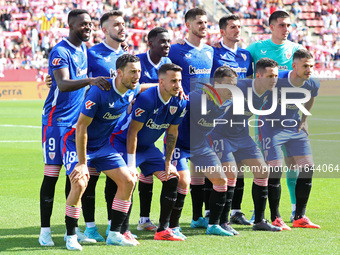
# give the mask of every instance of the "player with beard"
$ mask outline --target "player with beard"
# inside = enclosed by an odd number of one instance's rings
[[[103,89],[109,90],[111,85],[104,77],[87,78],[87,54],[84,42],[88,41],[90,37],[92,25],[89,13],[85,10],[79,9],[75,9],[70,12],[68,16],[69,32],[68,38],[65,38],[52,49],[49,60],[49,74],[52,80],[50,91],[44,105],[42,117],[42,141],[45,167],[44,172],[44,177],[40,192],[41,231],[39,238],[40,245],[45,246],[55,246],[51,237],[50,220],[52,212],[55,188],[63,162],[60,147],[62,133],[76,115],[79,109],[84,96],[85,91],[84,87],[91,84],[96,85]],[[79,241],[95,242],[95,240],[86,238],[79,232],[78,237]]]
[[[120,155],[110,144],[110,138],[113,131],[120,118],[125,116],[128,106],[138,94],[141,90],[138,81],[141,73],[139,58],[129,54],[125,54],[118,58],[116,63],[117,69],[117,77],[112,80],[112,87],[109,92],[100,91],[97,87],[93,86],[87,91],[84,101],[81,105],[81,109],[78,118],[73,119],[72,123],[65,131],[62,150],[66,172],[70,179],[71,183],[71,189],[66,201],[66,215],[65,219],[67,231],[66,242],[67,249],[72,250],[82,250],[81,245],[77,241],[75,230],[81,209],[81,197],[85,190],[89,179],[89,174],[88,167],[93,167],[99,172],[103,172],[116,183],[118,187],[112,204],[110,216],[111,218],[111,224],[109,234],[106,241],[106,245],[133,246],[140,244],[135,240],[130,240],[124,237],[121,233],[122,225],[127,217],[131,206],[131,197],[138,173],[137,171],[128,170],[124,161]]]
[[[189,94],[190,90],[190,86],[194,79],[200,79],[201,82],[209,82],[209,79],[213,62],[213,48],[204,43],[204,39],[207,35],[207,15],[205,11],[199,8],[192,8],[185,15],[185,21],[188,31],[188,38],[184,40],[184,44],[176,44],[171,46],[169,57],[172,62],[182,67],[182,86],[185,93]],[[207,221],[205,221],[202,215],[202,209],[204,198],[205,197],[206,210],[208,210],[209,204],[208,200],[212,189],[212,185],[207,179],[208,186],[206,191],[206,197],[204,194],[204,185],[205,181],[200,178],[191,178],[191,184],[189,171],[180,171],[179,174],[184,176],[180,176],[179,183],[181,197],[180,201],[184,204],[184,199],[190,188],[191,192],[193,212],[193,217],[191,226],[194,228],[207,227]]]

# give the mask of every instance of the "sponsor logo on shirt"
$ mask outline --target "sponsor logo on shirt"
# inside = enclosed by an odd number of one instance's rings
[[[59,65],[59,63],[61,59],[62,58],[54,58],[52,62],[53,65],[55,66]]]
[[[114,108],[114,102],[110,103],[112,104],[109,103],[109,108]]]
[[[143,112],[144,112],[146,111],[140,108],[137,108],[135,111],[135,115],[136,117],[140,117]]]
[[[212,55],[211,52],[207,51],[206,53],[209,59],[212,59]]]
[[[121,115],[122,114],[117,115],[113,115],[109,112],[106,112],[103,117],[105,119],[109,120],[113,120],[118,119]]]
[[[214,127],[214,123],[210,123],[208,122],[203,118],[201,118],[198,122],[199,125],[205,127]]]
[[[176,106],[170,106],[169,110],[172,116],[173,115],[176,113],[178,107]]]
[[[160,125],[159,125],[155,123],[154,122],[152,119],[149,119],[146,124],[146,126],[150,128],[151,129],[158,129],[156,130],[166,129],[171,125],[167,123],[164,123]]]
[[[245,62],[247,59],[247,55],[242,53],[241,54],[241,55]]]
[[[201,69],[194,67],[191,65],[189,67],[189,74],[194,74],[192,75],[199,74],[210,74],[211,70],[211,67],[210,69],[206,69],[206,68]]]
[[[115,69],[114,71],[111,67],[110,72],[110,78],[114,78],[117,77],[117,73]]]
[[[85,103],[85,107],[87,110],[91,109],[92,106],[96,104],[97,103],[95,103],[90,100],[89,100]]]
[[[157,114],[159,109],[160,108],[158,108],[154,110],[153,114]]]
[[[223,54],[220,54],[220,58],[226,60],[227,60],[227,54],[221,55]]]
[[[78,62],[78,57],[76,56],[72,56],[73,60],[76,62]]]
[[[108,57],[104,57],[105,62],[111,62],[111,57],[109,55]]]
[[[266,55],[267,51],[268,50],[263,51],[265,50],[261,50],[261,54],[264,55]]]

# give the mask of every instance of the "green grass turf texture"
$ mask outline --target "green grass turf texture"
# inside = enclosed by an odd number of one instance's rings
[[[40,230],[39,193],[43,175],[43,164],[41,142],[41,130],[40,126],[43,101],[0,101],[0,250],[0,254],[68,254],[63,239],[65,231],[64,219],[65,207],[64,187],[65,183],[65,172],[63,168],[56,187],[54,206],[51,224],[55,247],[45,248],[39,246],[38,239]],[[107,246],[103,243],[92,245],[85,245],[82,254],[258,254],[340,254],[340,205],[339,201],[340,185],[340,178],[331,178],[315,178],[307,210],[307,214],[313,222],[321,225],[322,229],[294,229],[277,233],[255,232],[250,227],[233,225],[240,232],[239,236],[229,237],[207,236],[204,229],[190,229],[191,213],[191,199],[189,194],[186,200],[181,219],[181,226],[188,239],[182,242],[153,241],[153,233],[136,230],[139,212],[139,203],[138,192],[134,192],[134,207],[132,212],[130,228],[133,233],[137,234],[141,245],[137,247],[121,247]],[[319,96],[315,104],[308,122],[312,146],[316,165],[328,164],[340,165],[340,102],[338,97],[325,97]],[[105,177],[101,174],[96,191],[96,221],[100,233],[104,236],[107,225],[104,195],[104,187]],[[291,226],[289,222],[291,208],[285,178],[282,182],[281,214],[286,223]],[[252,178],[246,178],[242,210],[250,219],[252,208],[251,190]],[[151,215],[153,222],[157,223],[159,215],[159,206],[160,182],[155,179],[154,192]],[[84,222],[82,216],[79,221],[79,226],[84,229]],[[269,208],[266,209],[266,217],[270,218]]]

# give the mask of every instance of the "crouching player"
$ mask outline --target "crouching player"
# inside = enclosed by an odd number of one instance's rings
[[[67,249],[72,250],[82,250],[82,246],[78,242],[75,232],[78,219],[80,215],[81,207],[81,198],[87,186],[89,179],[89,174],[88,167],[93,167],[99,172],[103,172],[117,184],[118,188],[116,195],[112,204],[111,219],[111,228],[106,241],[107,245],[135,246],[137,244],[132,240],[127,240],[120,232],[122,224],[126,218],[131,202],[130,202],[133,189],[138,172],[134,169],[128,169],[123,159],[115,149],[109,144],[109,139],[118,120],[121,116],[125,114],[127,107],[140,91],[139,81],[141,70],[139,58],[129,54],[125,54],[118,58],[116,63],[117,73],[117,78],[113,79],[110,91],[102,91],[96,86],[92,86],[87,93],[85,98],[82,104],[80,114],[76,124],[68,129],[63,139],[63,158],[66,169],[66,173],[69,177],[71,182],[71,189],[66,202],[66,214],[65,219],[67,231],[66,242]]]
[[[178,126],[181,122],[186,112],[186,107],[187,101],[178,97],[182,90],[181,83],[182,78],[181,74],[182,68],[174,64],[168,63],[161,66],[158,71],[159,85],[148,89],[139,96],[136,100],[133,107],[132,113],[123,120],[113,139],[113,147],[122,154],[132,172],[136,172],[136,167],[140,167],[142,174],[146,177],[154,174],[162,183],[160,214],[159,225],[154,237],[155,240],[184,241],[183,237],[175,235],[172,229],[168,227],[170,216],[177,199],[177,194],[178,174],[175,167],[170,162],[175,146],[178,134]],[[167,130],[166,152],[165,159],[163,154],[154,144],[161,136]]]

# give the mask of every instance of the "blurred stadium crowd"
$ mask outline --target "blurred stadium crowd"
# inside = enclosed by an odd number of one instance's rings
[[[67,13],[74,8],[82,8],[89,11],[94,23],[92,38],[88,43],[88,47],[101,42],[103,35],[99,26],[99,19],[103,13],[112,9],[118,9],[124,12],[128,34],[126,41],[129,46],[130,53],[135,54],[146,51],[146,36],[149,30],[157,26],[161,26],[169,30],[173,43],[179,38],[184,38],[186,28],[183,21],[184,14],[191,8],[203,4],[197,0],[98,0],[94,1],[80,0],[67,1],[61,0],[14,0],[8,1],[0,0],[0,77],[4,69],[17,69],[44,68],[48,67],[48,54],[55,44],[68,34],[67,25]],[[240,15],[244,26],[243,30],[247,32],[240,46],[246,48],[252,41],[270,38],[270,30],[268,24],[268,18],[272,12],[282,8],[291,13],[292,27],[289,39],[303,45],[313,53],[319,68],[340,68],[340,0],[219,0],[230,12]],[[211,44],[219,40],[219,30],[217,22],[210,22],[208,26],[210,32],[206,43]]]

